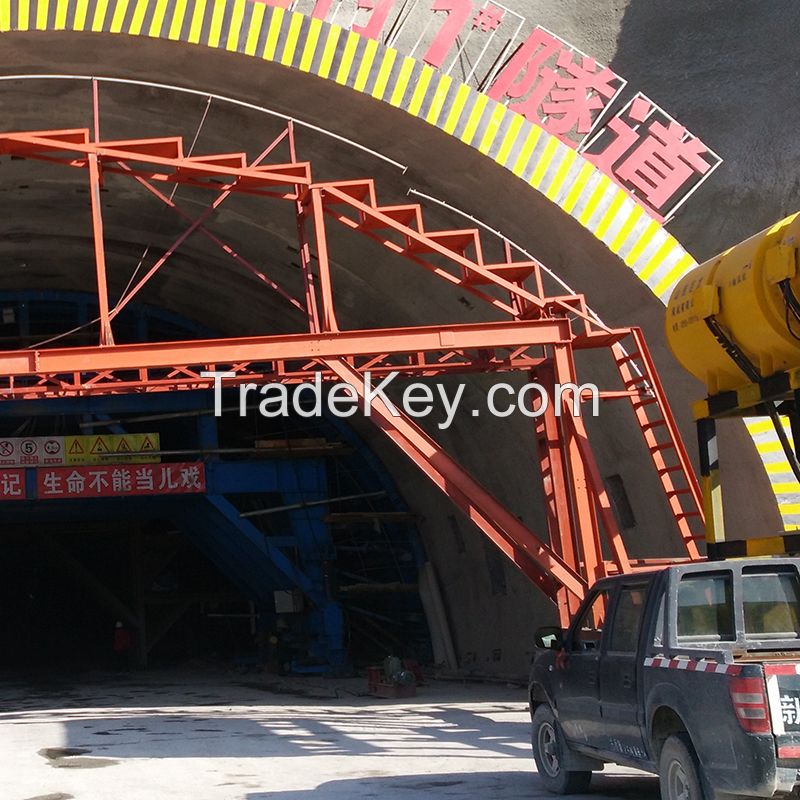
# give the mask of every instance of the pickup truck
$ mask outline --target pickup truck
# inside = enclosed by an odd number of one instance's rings
[[[797,796],[800,789],[800,558],[768,558],[696,563],[605,578],[592,587],[567,630],[541,627],[537,633],[529,690],[534,758],[542,784],[554,794],[572,794],[586,791],[592,774],[608,762],[636,767],[659,775],[662,800],[713,800]]]

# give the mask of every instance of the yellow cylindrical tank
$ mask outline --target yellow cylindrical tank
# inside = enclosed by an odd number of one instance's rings
[[[800,323],[787,303],[783,289],[788,288],[800,300],[800,281],[797,250],[800,245],[800,212],[761,232],[704,263],[685,275],[674,289],[667,306],[666,329],[668,341],[675,356],[688,371],[707,385],[709,395],[741,387],[751,382],[726,351],[709,328],[707,320],[715,322],[728,338],[735,343],[763,377],[800,366]]]

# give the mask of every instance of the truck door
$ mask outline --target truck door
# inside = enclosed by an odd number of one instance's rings
[[[566,738],[586,745],[597,746],[602,732],[599,697],[599,665],[606,612],[609,602],[610,590],[602,589],[590,596],[579,617],[571,628],[565,644],[565,651],[555,664],[555,682],[558,687],[557,696],[557,708],[560,722]]]
[[[631,758],[647,758],[640,722],[640,705],[637,681],[640,672],[638,668],[641,659],[638,654],[640,633],[647,594],[648,584],[644,583],[623,585],[618,591],[612,611],[612,618],[605,635],[605,648],[600,667],[600,703],[603,722],[603,742],[600,749],[622,754]]]

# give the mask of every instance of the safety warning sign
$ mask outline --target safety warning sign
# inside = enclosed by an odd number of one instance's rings
[[[160,456],[154,454],[160,450],[160,436],[156,433],[117,434],[94,435],[14,437],[0,438],[0,467],[34,467],[108,463],[112,461],[123,461],[127,463],[160,463]]]
[[[69,465],[107,463],[118,460],[117,456],[123,457],[124,463],[154,463],[160,461],[160,456],[152,454],[160,450],[160,436],[156,433],[145,433],[143,434],[64,436],[65,455],[63,464]]]
[[[37,466],[51,464],[55,465],[64,463],[64,437],[9,437],[0,439],[0,466]]]

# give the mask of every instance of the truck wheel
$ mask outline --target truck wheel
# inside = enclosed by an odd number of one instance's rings
[[[661,795],[662,800],[706,800],[706,795],[702,787],[700,769],[691,742],[686,734],[677,734],[669,737],[664,744],[661,753],[659,764],[659,771]]]
[[[552,793],[561,795],[576,794],[586,791],[591,779],[591,771],[569,771],[564,768],[567,749],[560,727],[550,707],[546,704],[542,704],[535,711],[532,722],[532,739],[533,753],[539,777],[544,788]]]

